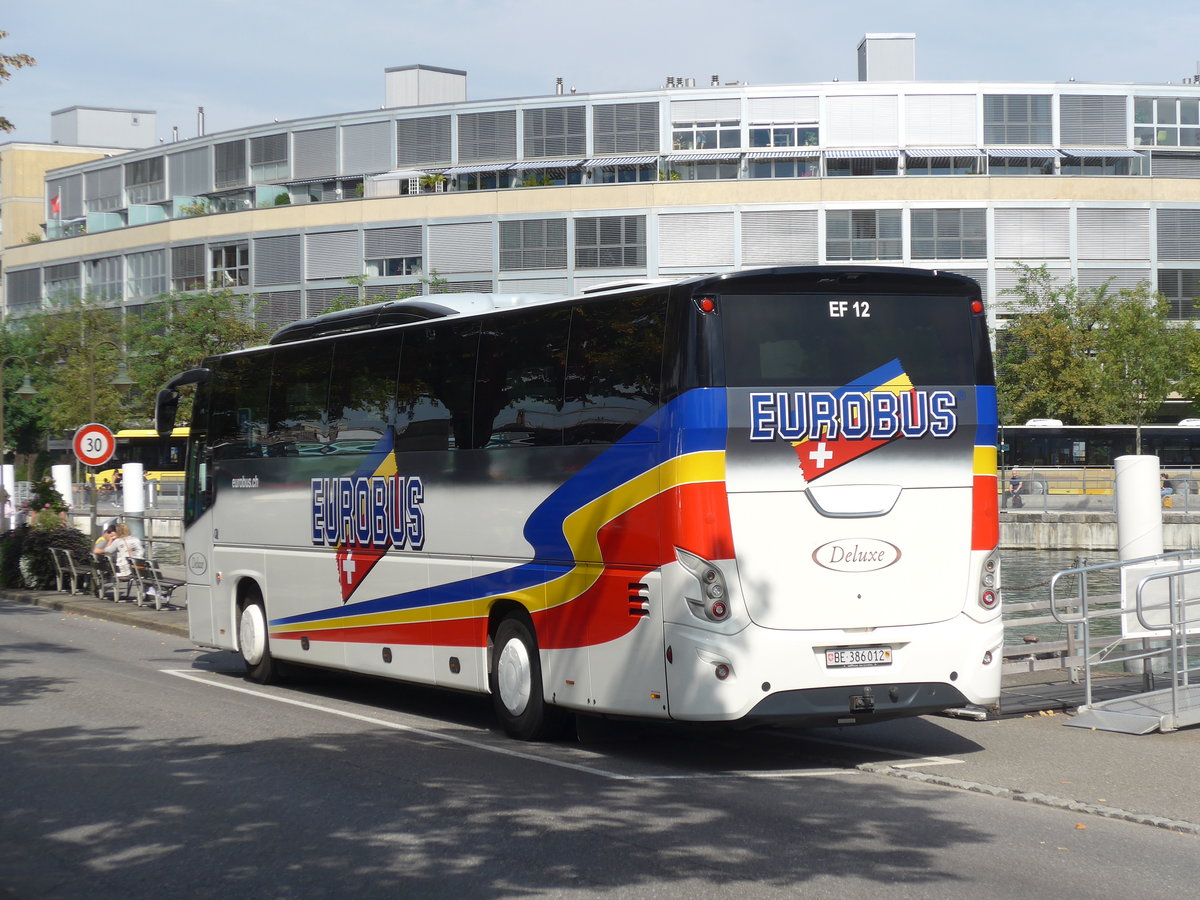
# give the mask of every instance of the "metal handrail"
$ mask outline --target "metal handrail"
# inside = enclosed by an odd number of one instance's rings
[[[1170,720],[1164,725],[1172,729],[1178,727],[1179,705],[1179,689],[1189,685],[1188,646],[1187,634],[1189,625],[1200,624],[1200,618],[1188,618],[1186,611],[1189,604],[1200,602],[1200,597],[1194,598],[1180,597],[1183,580],[1187,575],[1200,574],[1200,564],[1187,568],[1146,575],[1139,581],[1136,590],[1136,613],[1139,624],[1149,632],[1162,631],[1164,626],[1148,622],[1145,615],[1147,609],[1143,597],[1144,590],[1150,582],[1168,579],[1168,596],[1166,604],[1157,603],[1148,608],[1161,610],[1165,604],[1169,613],[1169,645],[1172,675],[1170,682],[1171,708]]]

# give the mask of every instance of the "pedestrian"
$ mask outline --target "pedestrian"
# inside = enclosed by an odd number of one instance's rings
[[[1172,497],[1174,490],[1169,482],[1167,473],[1163,472],[1160,475],[1160,493],[1161,503],[1163,508],[1173,508],[1173,502]]]
[[[1013,469],[1010,474],[1009,483],[1008,505],[1012,508],[1023,508],[1023,501],[1021,495],[1024,488],[1024,481],[1018,469]]]
[[[99,538],[94,542],[93,553],[98,556],[104,554],[108,545],[116,538],[116,526],[114,522],[108,522]]]
[[[128,525],[120,522],[116,527],[114,537],[105,548],[104,552],[114,557],[114,564],[119,578],[125,579],[131,576],[132,572],[129,558],[140,558],[144,556],[143,545],[137,537],[132,535]]]

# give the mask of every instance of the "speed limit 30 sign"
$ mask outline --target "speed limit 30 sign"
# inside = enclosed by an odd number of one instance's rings
[[[79,428],[73,437],[73,450],[80,462],[89,466],[97,466],[102,465],[111,459],[115,450],[115,440],[112,431],[102,424],[90,423]]]

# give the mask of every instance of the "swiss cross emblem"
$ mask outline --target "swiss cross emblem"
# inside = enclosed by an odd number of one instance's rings
[[[346,603],[349,598],[386,551],[386,548],[364,547],[357,544],[341,544],[337,550],[336,559],[342,602]]]

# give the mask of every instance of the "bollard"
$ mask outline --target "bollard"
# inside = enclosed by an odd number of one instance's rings
[[[1150,455],[1119,456],[1114,460],[1115,472],[1115,501],[1118,541],[1118,557],[1121,561],[1160,555],[1164,552],[1159,457]],[[1124,671],[1141,674],[1145,677],[1148,689],[1152,688],[1153,676],[1166,670],[1166,659],[1157,658],[1129,661],[1124,664]],[[1143,648],[1147,650],[1164,647],[1166,642],[1143,640]],[[1133,604],[1133,598],[1122,597],[1122,605]]]
[[[122,502],[126,521],[134,535],[144,542],[146,537],[144,517],[145,509],[145,491],[144,468],[141,463],[125,463],[122,468]]]
[[[68,516],[74,505],[72,468],[69,464],[61,464],[51,466],[51,475],[54,486],[68,506]]]
[[[0,471],[0,481],[2,485],[5,497],[4,505],[0,509],[0,522],[3,526],[0,531],[7,531],[15,527],[15,490],[16,486],[14,465],[5,464]]]

